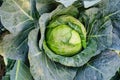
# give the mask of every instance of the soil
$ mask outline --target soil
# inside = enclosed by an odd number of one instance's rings
[[[2,56],[0,56],[0,80],[2,79],[2,77],[5,73],[5,66],[4,61]]]

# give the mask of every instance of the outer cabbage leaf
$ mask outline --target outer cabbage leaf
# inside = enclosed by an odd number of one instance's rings
[[[119,8],[120,7],[120,1],[119,0],[114,0],[114,1],[110,0],[111,2],[110,2],[111,4],[110,4],[111,6],[109,6],[110,9],[109,10],[110,10],[110,12],[113,12],[111,13],[112,16],[111,15],[112,25],[115,26],[113,27],[113,42],[111,47],[112,50],[119,50],[120,51],[120,26],[119,25],[120,25],[120,9]],[[111,6],[112,6],[112,7]]]
[[[119,30],[120,26],[119,28],[120,18],[120,8],[119,10],[120,4],[120,0],[104,0],[104,2],[103,0],[101,4],[99,4],[99,5],[101,9],[100,8],[102,15],[106,18],[112,19],[111,20],[113,28],[113,29],[112,33],[113,31],[112,37],[113,35],[112,40],[112,44],[110,48],[110,49],[115,50],[120,50],[120,38],[119,34],[120,34]]]
[[[29,69],[22,61],[18,60],[15,64],[13,68],[10,72],[10,80],[33,80],[32,76]]]
[[[23,22],[29,19],[33,20],[31,19],[33,19],[30,15],[30,9],[31,11],[30,4],[29,0],[24,1],[20,0],[4,0],[4,1],[1,7],[0,8],[0,15],[2,20],[1,21],[3,25],[6,29],[12,33],[17,33],[18,25],[23,24],[21,23],[25,23]]]
[[[34,28],[34,24],[33,21],[29,20],[27,21],[26,21],[22,24],[19,25],[17,30],[20,30],[16,32],[18,33],[16,34],[10,34],[6,35],[0,44],[0,52],[1,50],[0,54],[5,57],[8,58],[17,60],[18,59],[25,60],[28,52],[28,47],[27,42],[28,38],[27,40],[29,32]]]
[[[36,18],[32,15],[34,14],[33,11],[35,11],[34,5],[36,4],[34,3],[32,3],[32,0],[31,1],[31,4],[29,0],[24,1],[22,0],[4,0],[4,1],[1,7],[0,8],[0,15],[2,20],[1,21],[3,25],[10,33],[9,35],[6,35],[4,39],[3,39],[1,44],[0,45],[0,52],[1,50],[0,54],[3,55],[3,56],[8,58],[17,60],[18,59],[25,60],[26,55],[27,57],[28,50],[27,39],[29,31],[31,31],[34,27],[33,17],[34,18]],[[30,6],[32,5],[33,7]]]
[[[116,72],[119,68],[120,64],[120,57],[114,52],[108,50],[101,53],[101,54],[97,56],[93,59],[92,58],[90,62],[89,62],[84,66],[79,68],[78,72],[74,80],[89,80],[87,79],[92,80],[109,80],[114,76]]]
[[[78,68],[70,68],[54,62],[55,61],[51,61],[42,50],[41,51],[38,44],[39,38],[39,28],[35,28],[37,29],[32,30],[29,35],[28,46],[29,44],[29,56],[30,66],[30,70],[34,79],[37,80],[63,80],[61,79],[68,80],[73,80],[74,77],[76,73],[77,69]]]
[[[97,28],[95,33],[96,37],[96,41],[98,46],[97,50],[97,54],[104,50],[109,48],[112,44],[112,33],[113,27],[110,20],[107,21],[100,26],[99,25],[101,24],[99,24],[101,21],[101,20],[97,22],[97,24],[95,24],[95,26],[94,31],[96,27]]]
[[[97,48],[96,55],[100,53],[102,51],[108,48],[110,48],[110,47],[112,44],[112,40],[113,34],[112,29],[113,31],[113,26],[111,21],[109,17],[107,17],[103,16],[103,15],[99,10],[99,8],[93,7],[95,8],[91,8],[87,10],[86,11],[81,13],[79,18],[82,23],[84,23],[85,26],[87,30],[87,35],[88,39],[91,38],[96,38],[97,46],[98,46]]]

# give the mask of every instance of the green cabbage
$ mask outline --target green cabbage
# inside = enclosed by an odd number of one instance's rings
[[[82,47],[86,48],[86,31],[83,25],[78,20],[71,16],[65,15],[63,15],[52,21],[51,22],[48,26],[46,30],[46,40],[47,44],[51,50],[55,52],[57,54],[63,55],[66,56],[70,56],[75,54],[79,52],[82,48]]]

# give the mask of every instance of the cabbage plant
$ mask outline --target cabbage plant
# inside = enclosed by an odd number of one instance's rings
[[[92,1],[82,0],[83,1],[77,0],[66,0],[68,1],[60,0],[4,0],[2,6],[0,7],[0,11],[1,21],[6,30],[8,30],[10,34],[5,35],[0,45],[0,55],[4,56],[4,61],[6,65],[6,72],[2,79],[5,80],[89,80],[115,80],[113,76],[116,76],[119,70],[120,66],[120,60],[119,53],[120,49],[119,20],[119,16],[120,12],[119,8],[120,6],[115,4],[120,4],[120,1],[116,0],[112,1],[113,0],[109,0],[101,1],[103,0],[95,1],[97,0]]]
[[[61,16],[55,20],[51,21],[51,22],[48,26],[46,30],[46,42],[51,49],[57,54],[68,56],[75,54],[82,49],[82,47],[86,48],[86,31],[82,23],[81,23],[76,19],[73,17],[65,15],[64,15],[62,16]]]

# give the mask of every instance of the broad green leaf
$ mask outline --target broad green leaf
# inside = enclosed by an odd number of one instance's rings
[[[120,23],[120,8],[119,10],[120,5],[120,1],[117,3],[116,4],[118,5],[113,8],[116,9],[116,12],[119,12],[111,17],[112,23],[113,27],[114,25],[113,30],[113,42],[111,48],[113,50],[119,50],[120,52],[120,25],[119,27]]]
[[[15,65],[11,71],[10,72],[10,80],[33,80],[32,76],[29,69],[22,61],[18,60],[15,64]]]
[[[74,80],[110,80],[115,74],[118,69],[119,69],[120,65],[120,58],[115,52],[109,51],[105,51],[103,52],[99,55],[93,58],[84,66],[79,68],[78,72]]]
[[[76,73],[77,69],[78,68],[72,68],[64,66],[58,63],[54,63],[56,62],[50,60],[43,51],[40,50],[38,43],[40,35],[39,34],[39,28],[35,28],[37,29],[32,30],[29,35],[28,46],[29,44],[29,54],[30,68],[32,75],[35,80],[63,80],[61,79],[68,80],[73,80],[74,77]]]
[[[120,36],[118,36],[120,33],[119,34],[118,28],[117,31],[115,28],[114,30],[113,28],[114,32],[118,31],[117,33],[114,33],[113,34],[113,39],[112,37],[113,41],[112,44],[110,48],[112,50],[116,50],[120,51]],[[119,24],[119,23],[118,22],[118,24]]]
[[[107,0],[103,1],[101,5],[100,5],[102,9],[101,12],[102,10],[103,16],[105,16],[107,19],[109,17],[111,20],[113,28],[113,32],[112,30],[113,34],[113,40],[111,41],[113,41],[110,49],[115,50],[120,50],[120,37],[119,33],[120,35],[119,29],[120,31],[120,25],[119,27],[120,23],[120,8],[119,10],[120,4],[120,0]]]
[[[17,59],[25,60],[26,55],[27,57],[28,49],[27,40],[29,32],[34,28],[34,24],[33,21],[29,20],[27,21],[26,21],[22,24],[19,25],[17,30],[19,31],[15,32],[18,34],[9,34],[5,36],[1,44],[0,45],[0,49],[1,53],[0,54],[7,58],[18,60]]]
[[[110,47],[112,44],[112,40],[113,34],[112,29],[113,31],[113,26],[111,21],[109,17],[107,18],[102,15],[102,13],[99,13],[99,8],[93,8],[89,9],[82,13],[81,14],[80,19],[79,17],[80,21],[81,21],[85,24],[87,31],[87,36],[88,40],[91,38],[96,38],[97,46],[98,46],[97,49],[96,54],[98,54],[102,51],[108,48],[110,48]],[[92,12],[93,11],[95,12]]]
[[[116,14],[120,13],[120,8],[119,10],[120,5],[120,1],[118,0],[104,0],[100,3],[102,4],[99,4],[102,12],[104,16],[109,16],[109,17]]]
[[[104,50],[110,48],[111,45],[112,45],[112,30],[113,30],[113,27],[110,20],[109,20],[103,23],[101,26],[99,26],[100,24],[99,23],[100,23],[100,21],[102,22],[101,20],[97,22],[97,24],[95,24],[95,26],[93,30],[96,30],[95,34],[96,36],[95,36],[96,37],[96,42],[97,42],[98,48],[97,48],[97,53],[98,53]],[[96,26],[98,29],[96,29]],[[99,24],[97,25],[97,24]]]
[[[1,21],[3,25],[6,29],[12,33],[15,33],[16,29],[19,29],[15,27],[17,27],[17,26],[23,23],[25,22],[23,21],[29,20],[27,19],[33,20],[33,19],[30,14],[30,9],[31,11],[30,5],[30,1],[28,0],[4,0],[4,1],[1,7],[0,8],[0,15],[2,20]]]

